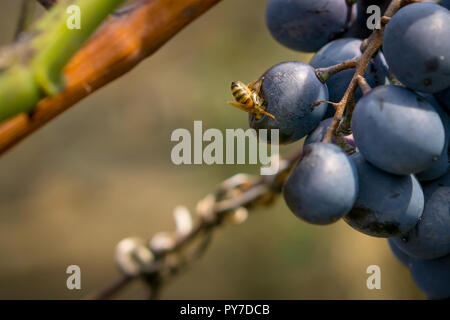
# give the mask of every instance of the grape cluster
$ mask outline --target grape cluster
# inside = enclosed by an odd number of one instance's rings
[[[255,129],[279,129],[282,144],[290,143],[306,137],[303,154],[287,179],[283,189],[284,198],[288,206],[297,217],[312,224],[327,225],[342,219],[353,228],[370,236],[387,238],[391,249],[403,264],[409,267],[414,281],[432,299],[450,298],[450,176],[448,159],[450,126],[450,1],[350,0],[269,0],[266,17],[268,29],[276,40],[289,48],[304,52],[316,52],[309,64],[293,61],[278,64],[263,74],[261,97],[266,111],[274,115],[275,119],[267,116],[257,119],[251,113],[249,117],[250,126]],[[366,23],[370,17],[367,8],[377,4],[386,15],[379,22],[379,30],[369,30]],[[368,57],[367,69],[359,70],[364,54],[377,38],[380,46]],[[337,112],[342,105],[346,112]]]

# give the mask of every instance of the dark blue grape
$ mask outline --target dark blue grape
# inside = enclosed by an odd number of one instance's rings
[[[431,104],[438,113],[444,126],[445,130],[445,143],[443,151],[438,160],[434,162],[427,170],[421,172],[416,175],[419,181],[429,181],[434,180],[440,177],[446,173],[449,167],[448,148],[449,144],[450,132],[450,124],[449,119],[447,114],[432,95],[424,95],[425,99]]]
[[[266,104],[266,111],[275,116],[275,119],[265,115],[258,120],[253,113],[249,115],[249,122],[251,127],[255,129],[279,129],[280,139],[280,143],[288,143],[296,141],[302,138],[316,128],[319,124],[325,113],[327,105],[323,103],[316,108],[312,108],[312,104],[318,100],[328,100],[328,91],[326,86],[317,77],[313,68],[307,64],[300,62],[284,62],[273,67],[267,71],[264,75],[261,94]]]
[[[394,243],[392,238],[388,238],[387,240],[390,248],[394,255],[404,266],[409,267],[412,259],[406,254],[401,250],[398,247],[395,243]]]
[[[423,291],[432,299],[436,299],[438,300],[450,298],[450,255],[437,259],[426,260],[418,259],[414,259],[411,264],[411,274],[415,283]]]
[[[448,145],[448,141],[445,150],[442,154],[437,161],[435,161],[431,167],[424,171],[417,174],[416,176],[419,180],[420,181],[431,181],[436,179],[440,177],[446,173],[449,167],[449,159],[447,149]]]
[[[441,5],[450,10],[450,0],[442,0],[440,3]]]
[[[309,134],[305,140],[304,145],[310,144],[313,143],[321,142],[324,137],[325,134],[327,129],[331,123],[333,118],[329,118],[320,122],[319,126],[310,134]],[[344,140],[351,146],[355,148],[356,148],[356,145],[352,134],[346,136],[344,136]],[[335,138],[333,136],[332,141],[332,143],[336,144]]]
[[[359,194],[353,209],[343,218],[347,223],[355,229],[361,232],[372,236],[381,237],[390,237],[405,233],[414,227],[422,214],[424,206],[424,198],[422,190],[417,180],[413,175],[405,176],[401,176],[393,175],[376,168],[366,161],[360,153],[355,153],[351,158],[353,159],[358,172],[359,184]]]
[[[293,170],[286,182],[283,189],[284,198],[288,206],[296,216],[312,224],[324,225],[333,223],[342,218],[352,208],[358,193],[358,181],[357,174],[352,161],[340,148],[332,144],[318,143],[314,143],[304,147],[304,152],[302,157],[299,162]]]
[[[316,55],[310,60],[310,65],[316,68],[323,68],[335,65],[342,62],[359,58],[362,54],[360,49],[362,42],[360,39],[350,38],[343,38],[331,42],[318,51]],[[338,73],[330,77],[326,82],[329,92],[329,100],[333,102],[337,102],[341,100],[354,74],[354,69],[350,69]],[[367,69],[365,76],[370,86],[377,86],[382,84],[386,84],[387,79],[387,75],[382,66],[383,57],[379,57],[383,53],[379,53],[376,58],[372,60]],[[334,113],[334,107],[330,105],[327,111],[326,117],[331,117]],[[356,101],[362,96],[362,92],[358,89],[355,96]]]
[[[444,7],[448,8],[450,4],[450,0],[422,0],[422,2],[429,2],[439,4]]]
[[[439,178],[439,179],[429,182],[422,182],[422,186],[424,194],[426,200],[428,200],[435,191],[440,187],[450,187],[450,171],[448,170],[447,169],[447,173]]]
[[[393,74],[404,84],[410,88],[422,92],[435,93],[450,87],[450,41],[448,41],[450,32],[450,11],[434,3],[416,3],[404,7],[396,13],[386,27],[383,39],[383,51]]]
[[[423,0],[423,2],[431,2],[439,4],[444,7],[448,9],[450,9],[450,0]]]
[[[266,19],[267,25],[272,35],[277,41],[291,49],[307,52],[315,52],[344,32],[351,18],[352,12],[345,0],[269,0],[266,13]]]
[[[429,103],[422,97],[407,89],[396,86],[380,86],[372,90],[358,101],[353,115],[352,128],[356,144],[363,156],[372,164],[383,170],[393,174],[406,175],[423,171],[430,167],[441,156],[445,142],[445,130],[439,115]]]
[[[402,235],[395,238],[394,241],[401,250],[410,256],[422,259],[432,259],[441,257],[450,254],[450,187],[440,187],[433,192],[431,196],[426,202],[424,211],[421,219],[413,229]]]
[[[437,99],[441,106],[445,108],[447,112],[450,112],[450,88],[436,94],[435,95],[436,99]]]

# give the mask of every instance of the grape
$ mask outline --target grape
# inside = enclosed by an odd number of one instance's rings
[[[265,115],[258,120],[253,113],[249,115],[249,122],[251,127],[255,129],[279,129],[280,137],[280,143],[288,143],[296,141],[302,138],[316,128],[319,124],[325,113],[327,105],[323,103],[316,108],[312,108],[312,104],[318,100],[328,100],[328,91],[326,85],[321,82],[317,77],[312,67],[307,64],[300,62],[284,62],[273,67],[264,74],[261,93],[263,98],[267,105],[266,111],[275,116],[275,119]]]
[[[450,10],[450,0],[442,0],[440,3],[441,5]]]
[[[266,21],[270,32],[277,41],[291,49],[307,52],[314,52],[318,50],[330,41],[342,34],[346,29],[352,15],[352,11],[344,0],[269,0],[266,13]]]
[[[427,170],[421,172],[416,175],[419,181],[427,181],[434,180],[438,178],[446,173],[449,166],[448,160],[448,150],[450,134],[450,124],[448,116],[436,100],[432,95],[424,95],[425,99],[431,104],[438,113],[444,126],[445,130],[445,143],[444,148],[438,160],[434,162]]]
[[[405,253],[401,250],[398,247],[395,243],[392,238],[388,238],[387,240],[390,248],[394,255],[404,266],[409,267],[410,264],[412,259]]]
[[[447,170],[449,167],[449,162],[448,154],[447,150],[448,142],[447,142],[445,150],[442,154],[437,161],[435,161],[431,167],[415,176],[422,182],[423,181],[430,181],[438,178],[447,172]]]
[[[323,68],[335,65],[342,62],[355,59],[361,57],[361,52],[360,48],[363,41],[353,38],[345,38],[333,41],[329,43],[317,52],[310,62],[310,65],[316,68]],[[337,102],[341,100],[354,74],[354,69],[350,69],[338,73],[330,77],[327,81],[327,85],[329,92],[329,100],[333,102]],[[380,52],[374,60],[370,64],[365,75],[369,85],[374,86],[385,84],[387,79],[385,71],[382,67],[381,58],[382,53]],[[329,104],[326,117],[331,117],[334,113],[334,107]],[[362,96],[362,92],[358,89],[355,96],[356,101]]]
[[[355,202],[358,192],[358,179],[355,167],[351,159],[338,147],[332,144],[318,143],[314,143],[304,147],[304,152],[302,158],[293,170],[286,182],[283,190],[284,198],[288,206],[296,216],[310,223],[322,225],[334,223],[348,213]]]
[[[421,0],[424,2],[430,2],[439,4],[444,7],[448,9],[450,8],[450,0]]]
[[[450,254],[450,187],[441,187],[435,190],[426,203],[424,212],[421,219],[412,230],[395,238],[394,241],[401,250],[410,256],[422,259],[432,259],[441,257]]]
[[[438,92],[450,87],[450,43],[449,39],[450,29],[450,11],[434,3],[414,3],[399,10],[392,18],[386,28],[383,39],[383,51],[393,74],[406,86],[418,91],[432,93]]]
[[[411,273],[414,281],[421,290],[428,294],[431,299],[445,299],[450,298],[450,255],[437,259],[428,260],[416,259],[411,262]]]
[[[447,88],[449,89],[443,91],[436,94],[435,95],[436,98],[439,102],[446,110],[448,112],[450,112],[450,88]]]
[[[349,225],[360,232],[377,237],[392,237],[406,232],[414,227],[422,214],[424,205],[424,198],[422,190],[416,178],[412,175],[406,176],[401,176],[393,175],[376,168],[366,161],[360,153],[355,153],[352,157],[358,172],[359,184],[359,194],[353,209],[343,218]]]
[[[426,200],[428,200],[435,191],[440,187],[450,187],[450,171],[448,170],[447,169],[447,173],[438,179],[433,181],[429,182],[422,183],[423,190],[424,194]]]
[[[352,128],[356,144],[363,156],[372,164],[383,170],[393,174],[406,175],[423,171],[430,167],[441,155],[445,142],[445,130],[439,115],[426,100],[407,89],[396,86],[381,86],[372,90],[358,102],[353,115]]]
[[[304,143],[305,145],[318,142],[321,142],[324,137],[325,134],[327,129],[331,123],[333,118],[330,118],[323,120],[315,130],[310,134],[306,138]],[[344,136],[345,141],[351,146],[356,148],[352,133],[351,135]],[[336,143],[334,136],[332,139],[332,143]]]

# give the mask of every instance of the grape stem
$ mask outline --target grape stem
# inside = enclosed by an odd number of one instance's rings
[[[381,28],[379,29],[375,29],[369,38],[364,41],[362,46],[363,54],[356,60],[355,73],[345,93],[340,102],[335,105],[336,111],[332,121],[328,128],[322,142],[329,143],[332,141],[333,135],[339,141],[340,132],[342,131],[339,127],[345,110],[346,110],[346,114],[341,126],[346,130],[351,127],[351,120],[355,106],[354,98],[355,92],[359,86],[360,81],[359,78],[363,77],[372,58],[378,51],[382,44],[382,39],[386,25],[394,14],[404,6],[417,1],[413,0],[393,0],[388,7],[382,19]]]
[[[391,17],[390,17],[385,16],[381,17],[381,24],[385,26],[386,25],[390,22],[391,18]]]
[[[345,70],[356,68],[357,62],[358,60],[354,59],[356,60],[351,60],[345,61],[336,65],[324,68],[318,68],[315,70],[316,74],[320,81],[324,83],[332,76],[336,74]]]
[[[364,95],[368,93],[372,88],[371,87],[368,83],[366,79],[362,76],[359,75],[357,78],[358,84],[362,91]]]

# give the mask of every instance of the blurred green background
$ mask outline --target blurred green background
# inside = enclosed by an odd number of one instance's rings
[[[181,204],[193,209],[197,201],[212,190],[221,181],[238,172],[259,173],[258,166],[174,166],[170,159],[172,131],[177,128],[193,129],[193,120],[203,120],[203,128],[247,128],[247,115],[225,104],[232,98],[228,87],[232,80],[253,81],[274,64],[289,60],[309,61],[310,57],[283,48],[272,39],[264,25],[265,0],[225,0],[185,29],[159,51],[131,72],[84,100],[2,157],[0,167],[0,298],[48,299],[78,299],[103,287],[119,276],[112,259],[116,243],[126,236],[139,236],[147,239],[156,232],[173,229],[172,210]],[[241,226],[221,228],[205,256],[163,289],[161,299],[420,299],[425,296],[415,287],[407,270],[395,260],[384,239],[371,238],[355,231],[342,222],[326,227],[317,227],[301,222],[290,213],[281,198],[272,208],[253,211],[249,220]],[[20,1],[0,0],[0,40],[2,45],[11,42],[19,12]],[[80,265],[82,272],[82,291],[69,291],[66,287],[66,267],[72,264]],[[366,268],[373,264],[381,266],[382,290],[369,290],[366,286]],[[146,298],[142,284],[134,283],[117,298],[136,299]]]

